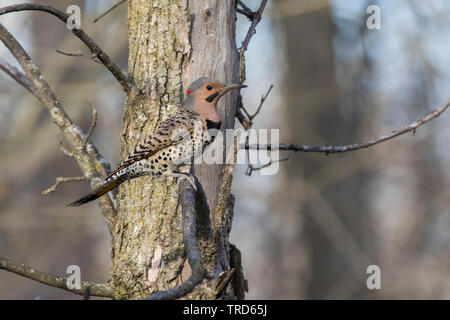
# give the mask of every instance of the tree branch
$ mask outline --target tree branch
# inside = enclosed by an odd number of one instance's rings
[[[61,141],[58,145],[59,148],[64,154],[65,155],[70,158],[74,158],[74,154],[66,149],[63,145]]]
[[[48,110],[52,121],[60,128],[73,150],[73,155],[85,177],[91,182],[91,187],[96,189],[103,181],[101,171],[104,166],[106,161],[101,157],[95,147],[90,142],[86,149],[84,144],[86,136],[83,132],[70,118],[61,106],[55,95],[38,68],[31,59],[29,55],[0,22],[0,39],[16,58],[24,71],[26,77],[36,89],[36,95]],[[110,233],[114,229],[114,225],[116,212],[114,206],[110,197],[106,195],[99,199],[98,204],[107,223]]]
[[[188,280],[173,288],[165,291],[159,291],[145,298],[147,300],[160,300],[175,299],[184,296],[193,290],[197,285],[201,283],[206,276],[206,271],[204,268],[200,251],[197,239],[197,223],[195,207],[195,192],[193,187],[187,180],[183,180],[180,184],[180,195],[182,210],[182,223],[183,229],[184,245],[189,264],[191,268],[191,275]]]
[[[253,20],[255,13],[248,8],[242,1],[238,0],[236,4],[241,6],[241,8],[236,7],[236,11],[244,15],[251,21]]]
[[[113,10],[119,6],[127,1],[128,0],[122,0],[120,1],[114,5],[109,9],[99,16],[93,20],[93,23],[95,23],[99,20],[105,16]]]
[[[253,119],[258,115],[261,110],[263,105],[271,91],[273,87],[272,83],[265,95],[262,95],[259,106],[258,107],[254,114],[250,115],[249,113],[243,105],[242,100],[241,99],[238,108],[237,116],[243,126],[247,130],[251,128],[253,124]],[[246,175],[251,176],[254,171],[258,171],[271,165],[274,162],[271,160],[267,163],[257,167],[252,164],[250,158],[250,153],[249,149],[246,149],[246,154],[248,161],[248,166],[246,171]],[[249,145],[249,135],[246,135],[245,145]],[[279,162],[285,161],[290,158],[288,157],[276,161]]]
[[[267,3],[267,0],[262,0],[259,8],[256,12],[252,12],[242,1],[238,0],[236,5],[240,5],[242,9],[236,8],[237,11],[247,16],[251,20],[251,24],[245,38],[239,51],[239,60],[240,80],[242,84],[245,79],[245,58],[244,54],[248,46],[251,39],[256,32],[256,27],[259,23],[262,17],[263,12]],[[245,115],[242,112],[242,110],[248,114],[243,106],[241,97],[236,110],[236,116],[244,128],[247,130],[252,127],[252,119],[246,119]],[[256,116],[260,109],[264,101],[263,100],[258,110],[254,116]],[[266,98],[273,86],[272,84],[266,96]]]
[[[98,284],[86,282],[81,282],[80,289],[69,289],[67,286],[67,278],[53,275],[22,264],[17,263],[13,261],[7,259],[0,256],[0,269],[11,272],[47,285],[65,290],[80,295],[84,295],[87,290],[89,290],[89,294],[95,296],[113,298],[111,287],[107,284]]]
[[[15,67],[11,65],[2,58],[0,56],[0,69],[4,71],[6,73],[17,82],[34,95],[37,96],[37,92],[35,88],[25,75],[22,73]]]
[[[256,32],[256,27],[259,23],[262,17],[262,15],[268,0],[261,0],[261,4],[258,10],[254,13],[252,18],[252,22],[240,49],[240,53],[241,59],[247,48],[249,43],[251,39]]]
[[[94,106],[91,102],[88,101],[89,104],[91,108],[92,114],[92,120],[91,125],[86,136],[84,143],[84,147],[86,150],[87,145],[92,134],[96,126],[98,117],[97,114],[97,112]]]
[[[255,167],[254,165],[250,164],[249,164],[245,173],[246,175],[251,176],[254,171],[258,171],[270,166],[274,163],[277,163],[289,160],[289,156],[286,157],[281,159],[280,159],[274,162],[275,161],[270,160],[265,164]],[[249,160],[249,155],[248,158]]]
[[[238,108],[236,110],[236,116],[239,121],[246,131],[252,127],[253,123],[249,120],[247,118],[244,114],[242,110],[243,110],[243,105],[241,101],[240,101],[239,104]],[[239,101],[240,99],[241,100],[241,96],[239,96]]]
[[[242,9],[248,12],[252,12],[250,8],[241,0],[237,0],[237,4],[240,6],[241,6]]]
[[[128,93],[131,89],[131,84],[128,78],[128,76],[123,73],[118,66],[114,64],[110,58],[83,30],[74,28],[71,32],[81,40],[90,50],[93,55],[98,58],[101,62],[112,74],[120,84],[123,90]],[[50,6],[38,4],[26,3],[24,4],[13,5],[0,8],[0,15],[1,15],[13,12],[26,11],[39,11],[46,12],[53,15],[66,24],[69,15],[57,9]]]
[[[53,185],[47,189],[41,192],[42,195],[48,195],[54,192],[58,186],[62,183],[73,182],[85,181],[86,179],[86,177],[82,176],[78,177],[57,177],[54,185]]]
[[[411,131],[413,135],[418,128],[428,122],[438,117],[447,110],[450,105],[450,99],[445,104],[419,119],[409,125],[405,126],[391,132],[390,134],[381,136],[371,140],[361,143],[357,143],[340,146],[313,146],[289,144],[249,144],[248,142],[240,145],[240,149],[253,150],[280,150],[308,152],[315,152],[328,154],[333,153],[342,153],[370,147],[376,145]]]
[[[76,53],[65,52],[58,49],[56,49],[56,52],[63,55],[71,57],[82,57],[88,59],[93,62],[100,64],[102,64],[100,60],[94,55],[93,55],[90,57],[84,54],[80,51],[79,51]]]
[[[250,115],[248,111],[245,108],[242,103],[240,104],[239,109],[240,109],[244,112],[247,117],[248,121],[252,124],[254,118],[258,115],[261,110],[263,105],[271,91],[274,86],[271,84],[266,94],[261,97],[260,103],[256,111],[253,115]],[[239,119],[239,115],[238,113],[238,117]]]

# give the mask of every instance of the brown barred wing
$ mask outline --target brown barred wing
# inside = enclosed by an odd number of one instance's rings
[[[185,109],[181,109],[178,113],[159,124],[154,133],[150,134],[147,138],[136,146],[133,152],[122,161],[120,166],[111,173],[107,178],[108,181],[112,176],[136,162],[150,157],[159,151],[172,145],[180,143],[186,136],[191,134],[194,131],[195,121],[201,121],[199,116]]]

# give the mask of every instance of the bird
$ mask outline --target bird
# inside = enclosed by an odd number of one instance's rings
[[[201,155],[214,140],[214,128],[216,133],[220,130],[221,124],[220,118],[217,112],[217,103],[222,96],[228,92],[248,87],[242,84],[233,84],[227,85],[207,77],[200,77],[187,88],[184,102],[175,114],[159,124],[153,132],[137,145],[134,149],[104,181],[99,187],[83,197],[67,205],[75,207],[85,204],[94,200],[114,189],[124,182],[136,178],[147,175],[158,177],[167,176],[187,179],[196,191],[195,179],[190,173],[180,171],[185,165],[190,165],[195,158]]]

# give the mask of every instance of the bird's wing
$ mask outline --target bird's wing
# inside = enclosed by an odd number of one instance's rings
[[[153,155],[162,149],[181,142],[186,136],[191,134],[194,130],[194,125],[195,121],[200,121],[200,117],[196,114],[182,108],[178,113],[159,124],[153,133],[149,135],[146,139],[137,145],[132,153],[127,156],[127,158],[122,161],[119,167],[112,172],[106,179],[107,180],[115,174],[134,163],[147,158]]]

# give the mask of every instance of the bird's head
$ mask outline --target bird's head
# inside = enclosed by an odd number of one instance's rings
[[[186,91],[186,98],[184,103],[184,107],[199,114],[203,120],[208,119],[215,122],[220,121],[216,108],[216,105],[219,99],[226,93],[230,91],[247,87],[246,85],[238,84],[225,85],[212,79],[206,77],[202,77],[192,83]]]

